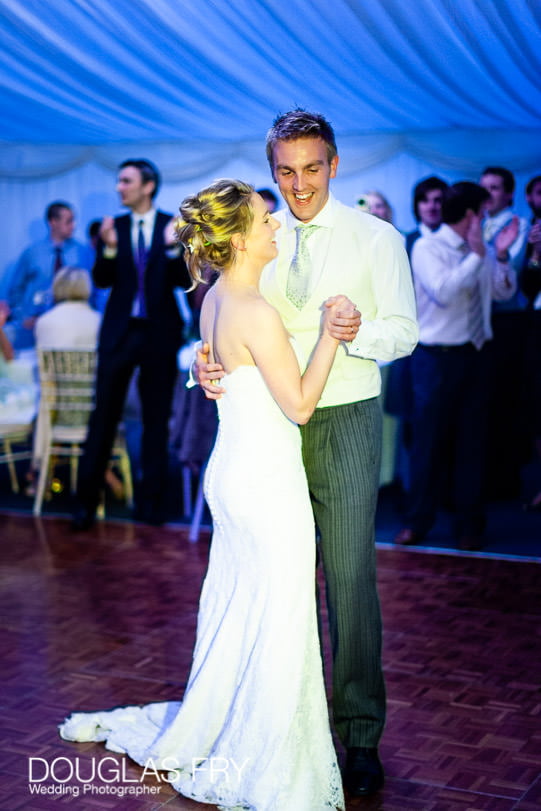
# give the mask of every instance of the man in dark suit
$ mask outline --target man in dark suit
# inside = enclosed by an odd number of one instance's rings
[[[137,497],[135,517],[148,523],[163,524],[163,497],[166,487],[168,452],[168,424],[177,369],[177,354],[183,340],[183,321],[176,302],[174,288],[178,286],[188,287],[190,283],[187,269],[175,240],[172,216],[154,208],[153,200],[158,190],[160,179],[157,169],[146,159],[129,159],[120,164],[117,187],[122,202],[132,213],[114,218],[107,217],[102,221],[93,277],[97,287],[110,289],[99,338],[95,409],[91,415],[84,453],[80,461],[77,491],[77,506],[73,518],[73,529],[78,530],[88,529],[93,525],[101,487],[131,378],[135,369],[139,368],[139,390],[142,412],[142,477],[140,493]]]

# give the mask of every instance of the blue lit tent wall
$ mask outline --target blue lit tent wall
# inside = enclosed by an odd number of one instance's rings
[[[271,185],[263,147],[265,132],[276,114],[298,105],[325,113],[336,129],[341,161],[334,189],[342,201],[351,203],[368,188],[381,189],[394,205],[396,225],[406,230],[413,225],[410,203],[412,186],[420,178],[434,172],[451,181],[463,178],[476,179],[485,164],[505,165],[517,174],[517,210],[527,213],[522,191],[528,178],[541,172],[541,4],[536,0],[417,0],[413,5],[399,0],[200,0],[114,0],[3,0],[0,22],[3,50],[0,66],[0,101],[3,113],[0,129],[0,211],[2,226],[0,284],[24,246],[44,233],[43,211],[50,200],[64,197],[77,207],[80,239],[89,220],[118,210],[114,189],[116,164],[128,156],[146,156],[156,161],[165,179],[158,204],[175,212],[183,195],[220,175],[239,176],[258,185]]]

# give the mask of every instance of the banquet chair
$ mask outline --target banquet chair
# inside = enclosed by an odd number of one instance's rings
[[[78,461],[87,434],[88,422],[94,403],[95,379],[97,356],[95,349],[60,350],[38,349],[38,360],[40,387],[40,415],[43,427],[40,470],[33,511],[36,516],[40,515],[44,496],[51,479],[53,468],[58,457],[68,457],[70,461],[70,487],[72,494],[76,488]],[[130,507],[133,503],[133,486],[129,459],[124,438],[120,428],[113,447],[111,459],[117,463],[123,478],[126,501]],[[98,509],[98,517],[104,517],[103,502]]]
[[[20,491],[15,462],[23,460],[28,460],[32,459],[31,440],[34,424],[33,419],[27,422],[15,423],[0,423],[0,441],[2,450],[0,452],[0,464],[7,463],[12,492],[17,493]],[[23,450],[14,450],[13,446],[19,444],[28,446]]]

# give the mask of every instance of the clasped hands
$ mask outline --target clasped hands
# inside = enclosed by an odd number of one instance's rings
[[[329,298],[324,302],[323,307],[330,308],[331,312],[324,314],[325,328],[332,337],[340,341],[350,342],[357,336],[361,323],[361,314],[356,307],[346,296],[339,295]],[[219,399],[226,390],[218,384],[225,373],[221,364],[208,362],[208,356],[210,349],[208,343],[203,343],[197,351],[195,361],[193,365],[193,374],[198,383],[204,391],[207,399]]]
[[[351,342],[356,336],[361,324],[361,314],[353,303],[345,295],[339,295],[328,298],[325,302],[323,306],[332,309],[330,316],[326,321],[326,326],[327,330],[332,337],[340,341]]]

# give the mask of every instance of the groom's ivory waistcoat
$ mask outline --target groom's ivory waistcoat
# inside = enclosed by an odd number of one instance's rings
[[[330,375],[318,407],[338,405],[376,397],[381,391],[381,380],[377,360],[388,361],[409,354],[413,349],[417,340],[414,297],[409,265],[401,235],[388,223],[339,203],[331,195],[325,207],[311,222],[320,226],[322,230],[309,239],[316,240],[310,250],[313,261],[315,278],[308,301],[300,312],[286,297],[287,276],[295,246],[295,225],[299,223],[288,211],[280,211],[276,215],[282,226],[276,233],[279,250],[278,257],[264,269],[260,285],[261,293],[279,312],[288,331],[298,342],[308,360],[318,339],[322,304],[329,297],[340,294],[347,296],[361,312],[362,324],[357,337],[351,344],[340,343]]]

